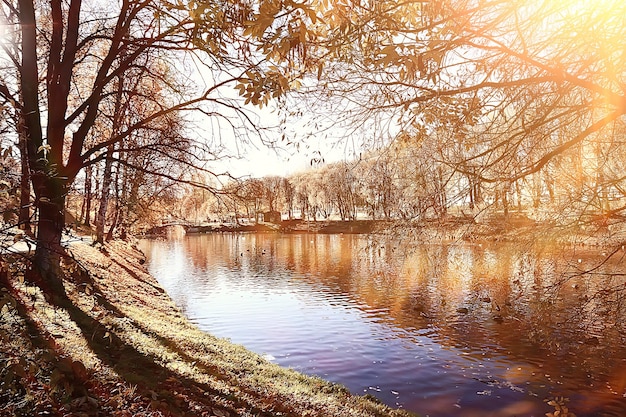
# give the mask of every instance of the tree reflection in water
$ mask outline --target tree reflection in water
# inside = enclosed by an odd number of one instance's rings
[[[203,328],[218,336],[228,337],[257,352],[270,354],[279,363],[341,383],[356,393],[369,393],[389,404],[440,416],[509,415],[542,415],[555,409],[545,401],[561,395],[571,400],[568,405],[578,416],[619,415],[626,414],[626,379],[625,318],[622,294],[624,279],[619,273],[621,253],[587,275],[579,273],[601,263],[604,257],[591,251],[562,253],[552,248],[540,247],[525,250],[514,244],[481,245],[469,244],[402,246],[399,242],[357,235],[273,234],[213,234],[163,241],[143,241],[143,246],[149,258],[149,268],[185,312]]]

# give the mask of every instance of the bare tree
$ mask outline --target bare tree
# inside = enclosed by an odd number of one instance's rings
[[[292,221],[294,213],[295,195],[295,190],[294,186],[292,182],[289,178],[282,178],[281,183],[281,191],[284,198],[286,209],[288,213],[288,219]]]
[[[279,210],[279,203],[281,196],[281,189],[282,181],[281,177],[275,176],[267,176],[262,179],[265,193],[265,197],[267,202],[267,209],[270,211],[274,211]]]
[[[34,0],[6,0],[2,6],[2,18],[13,31],[14,45],[2,45],[4,52],[2,65],[14,72],[15,79],[0,79],[0,95],[22,114],[29,166],[38,217],[37,230],[37,247],[34,259],[36,278],[48,292],[63,294],[63,289],[58,274],[66,197],[71,185],[84,167],[121,154],[146,149],[183,164],[190,162],[203,170],[214,155],[208,144],[196,142],[193,147],[176,148],[177,141],[160,143],[158,134],[151,141],[148,133],[155,121],[191,111],[199,111],[215,120],[220,119],[235,132],[242,125],[250,127],[253,120],[234,99],[220,92],[226,87],[244,84],[251,88],[261,83],[259,99],[283,88],[282,84],[265,82],[264,74],[268,71],[267,80],[287,78],[276,75],[264,64],[265,55],[242,35],[245,29],[255,28],[253,11],[246,2],[183,3],[125,0],[120,3],[94,4],[76,0],[39,3]],[[117,81],[137,76],[137,68],[144,68],[149,61],[149,71],[144,73],[144,82],[152,81],[162,90],[157,102],[149,88],[140,92],[142,98],[154,104],[152,109],[104,136],[93,135],[96,122],[105,119],[108,104],[122,88]],[[188,74],[199,65],[206,69],[203,81],[191,79]],[[134,149],[129,139],[138,133],[145,139]],[[182,152],[189,157],[186,161],[177,161]],[[160,175],[180,180],[163,171]]]
[[[438,2],[388,2],[350,1],[339,4],[310,1],[298,6],[306,12],[307,20],[286,4],[280,16],[290,22],[301,22],[306,39],[311,39],[308,60],[310,71],[304,77],[298,98],[285,104],[296,115],[316,109],[344,124],[346,135],[354,136],[358,129],[366,128],[378,131],[372,137],[386,137],[388,141],[408,137],[432,143],[429,147],[434,150],[423,162],[449,166],[454,175],[432,170],[433,177],[443,184],[458,183],[456,175],[464,176],[468,192],[464,193],[473,205],[484,202],[491,189],[502,210],[508,210],[513,202],[518,209],[523,205],[526,185],[533,179],[535,192],[546,191],[548,201],[566,200],[578,210],[591,210],[616,216],[622,208],[610,202],[623,195],[623,176],[609,160],[621,153],[620,134],[623,129],[626,100],[623,87],[625,56],[621,53],[626,33],[626,4],[620,1],[597,3],[590,2],[445,0]],[[556,180],[570,173],[577,160],[579,165],[579,197],[569,196]],[[448,203],[440,192],[432,207],[443,213]],[[257,34],[287,40],[289,35],[277,29]]]

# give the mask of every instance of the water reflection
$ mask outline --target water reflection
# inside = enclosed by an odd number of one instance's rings
[[[571,253],[567,258],[544,247],[529,253],[501,245],[494,247],[475,245],[426,245],[409,249],[391,240],[375,240],[366,236],[336,235],[213,234],[175,240],[143,242],[151,270],[186,314],[207,332],[233,340],[280,363],[345,385],[354,393],[369,393],[389,404],[436,416],[474,416],[543,415],[552,410],[543,400],[557,395],[571,398],[570,406],[580,416],[621,416],[626,414],[626,351],[624,347],[624,317],[620,292],[606,293],[603,287],[624,288],[623,277],[596,274],[619,271],[622,266],[619,255],[592,274],[576,276],[576,272],[597,264],[601,258],[589,253]],[[554,286],[566,273],[572,276],[564,285]]]

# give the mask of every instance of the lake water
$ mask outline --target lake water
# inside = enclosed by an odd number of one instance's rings
[[[607,255],[571,251],[566,257],[552,250],[499,244],[491,246],[462,244],[405,246],[397,240],[356,235],[272,234],[210,234],[141,242],[151,271],[186,315],[205,331],[243,345],[274,362],[345,385],[352,393],[373,395],[387,404],[432,416],[541,416],[556,409],[546,401],[563,396],[577,416],[626,416],[626,329],[622,250],[618,250],[600,268],[594,269]]]

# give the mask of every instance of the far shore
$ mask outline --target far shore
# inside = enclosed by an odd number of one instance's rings
[[[188,235],[215,233],[306,233],[329,234],[391,234],[399,236],[413,235],[422,241],[445,242],[517,242],[522,240],[528,242],[545,242],[568,246],[607,247],[624,244],[626,240],[626,224],[619,220],[612,222],[592,218],[573,220],[568,223],[558,224],[533,220],[520,213],[513,213],[508,216],[493,216],[479,221],[467,216],[448,216],[443,219],[416,221],[390,220],[353,220],[349,221],[337,220],[284,220],[278,223],[261,222],[221,223],[217,222],[198,225],[163,225],[152,227],[139,236],[147,238],[164,237],[174,228],[182,230]]]

